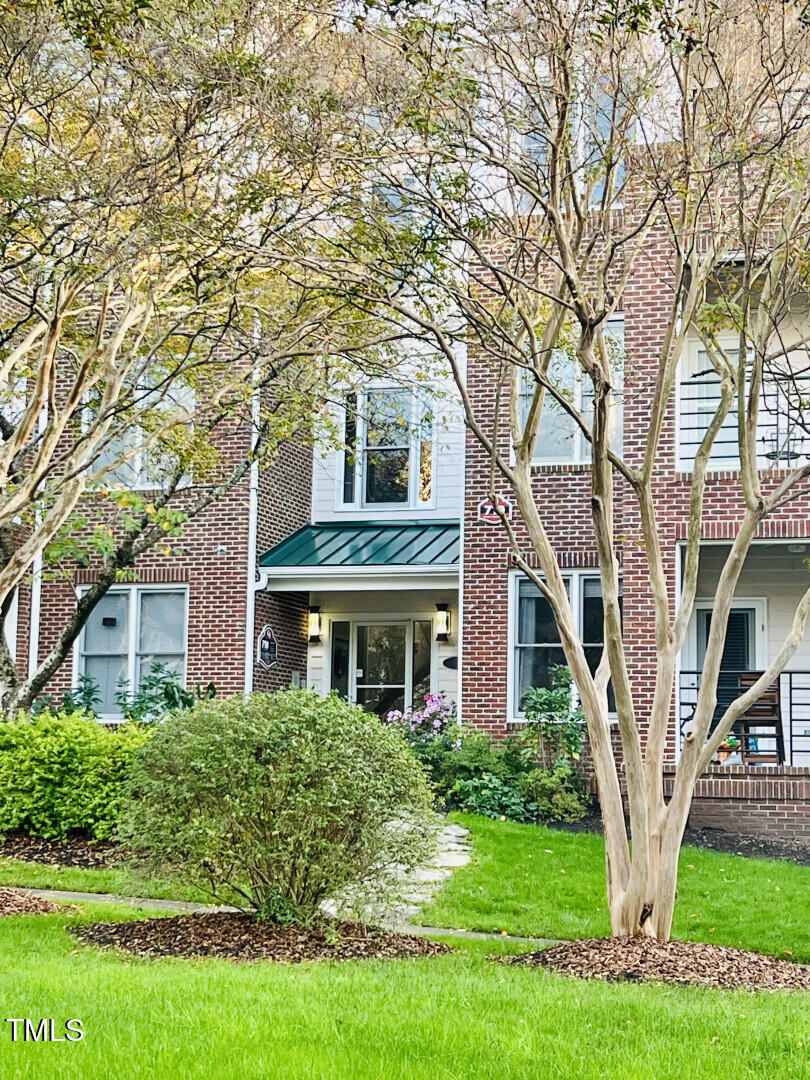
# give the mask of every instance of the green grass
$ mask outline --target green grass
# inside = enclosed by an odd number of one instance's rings
[[[267,963],[237,966],[217,961],[138,960],[77,945],[64,931],[65,916],[0,918],[2,1017],[54,1017],[58,1027],[69,1017],[81,1018],[87,1038],[81,1043],[11,1043],[10,1028],[0,1017],[0,1075],[6,1080],[242,1080],[558,1080],[810,1080],[806,995],[759,995],[676,988],[587,984],[534,969],[506,968],[485,958],[483,942],[456,948],[452,955],[424,960],[278,966]],[[133,913],[106,905],[85,905],[79,919],[131,917]],[[487,947],[501,952],[508,944],[495,942]]]
[[[16,886],[40,889],[53,889],[84,892],[108,893],[137,897],[184,900],[203,903],[216,903],[211,896],[195,888],[183,886],[176,883],[142,876],[126,868],[90,868],[64,867],[40,863],[6,859],[0,861],[0,886]]]
[[[472,830],[473,860],[453,876],[433,902],[422,910],[425,924],[555,938],[571,938],[609,934],[604,885],[604,847],[601,835],[577,834],[459,814],[455,818]],[[760,860],[685,847],[681,856],[678,899],[673,930],[675,937],[741,947],[781,956],[791,953],[794,959],[810,963],[810,868],[773,860]]]

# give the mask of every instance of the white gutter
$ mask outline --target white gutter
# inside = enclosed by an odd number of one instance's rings
[[[459,570],[457,565],[432,566],[379,566],[369,567],[307,566],[259,568],[259,588],[270,592],[289,591],[327,591],[417,589],[458,588]]]
[[[260,583],[256,581],[259,489],[259,460],[253,460],[250,469],[248,542],[245,637],[244,678],[244,695],[249,695],[253,690],[254,666],[255,609],[255,594]],[[258,387],[253,388],[251,406],[251,415],[255,433],[252,442],[252,449],[255,450],[260,420],[260,391]],[[258,376],[257,369],[254,373],[254,381]]]

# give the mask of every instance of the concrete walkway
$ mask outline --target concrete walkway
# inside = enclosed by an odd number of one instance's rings
[[[553,943],[544,939],[419,925],[411,921],[457,869],[466,865],[470,861],[469,831],[456,824],[446,824],[439,832],[436,855],[430,864],[404,876],[401,898],[384,920],[385,925],[399,932],[420,935],[443,936],[474,940],[498,940],[524,943],[533,942],[540,946]],[[126,896],[116,894],[16,887],[15,891],[31,894],[58,903],[106,903],[127,905],[138,909],[167,911],[177,913],[197,913],[240,910],[232,907],[163,899]]]
[[[47,889],[39,889],[8,886],[14,891],[32,895],[58,903],[75,904],[88,903],[117,904],[147,910],[159,910],[177,913],[235,912],[241,909],[223,905],[210,905],[165,899],[134,897],[116,894]],[[406,934],[453,937],[472,940],[495,940],[525,943],[535,943],[539,946],[554,944],[553,940],[494,933],[400,923],[389,923],[390,928]]]

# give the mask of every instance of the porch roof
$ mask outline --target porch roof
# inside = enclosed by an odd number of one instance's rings
[[[260,568],[338,568],[362,570],[371,567],[411,567],[423,570],[445,568],[457,569],[460,555],[460,527],[458,521],[434,521],[428,522],[406,521],[353,521],[305,526],[260,556]]]

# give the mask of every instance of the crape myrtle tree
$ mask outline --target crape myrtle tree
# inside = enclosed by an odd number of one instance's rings
[[[377,331],[363,312],[327,292],[309,272],[289,276],[290,238],[306,223],[311,257],[340,171],[329,155],[339,116],[330,18],[292,3],[279,6],[238,0],[202,4],[173,0],[157,5],[70,5],[35,0],[2,6],[0,33],[0,623],[5,623],[15,590],[35,575],[72,577],[77,564],[98,569],[50,652],[26,678],[16,672],[0,625],[0,703],[7,716],[31,704],[67,655],[95,604],[143,553],[156,546],[168,556],[183,524],[237,485],[255,462],[267,461],[286,438],[311,435],[318,404],[362,357],[372,365],[390,330]]]
[[[491,494],[511,488],[537,568],[513,522],[501,515],[516,565],[532,580],[550,605],[586,718],[604,825],[608,899],[613,933],[669,938],[676,891],[678,857],[695,784],[734,723],[783,669],[801,641],[810,604],[810,590],[799,601],[790,632],[761,678],[716,718],[718,678],[729,613],[746,554],[764,520],[809,488],[807,456],[777,454],[778,480],[763,472],[759,429],[766,393],[778,388],[794,432],[804,430],[803,373],[807,372],[810,109],[810,45],[800,6],[752,1],[602,6],[594,0],[473,0],[462,5],[388,7],[371,13],[350,45],[369,101],[344,152],[357,161],[353,225],[334,237],[331,266],[335,286],[428,341],[454,374],[469,429],[489,457]],[[599,558],[605,633],[602,660],[592,672],[572,615],[561,569],[531,477],[537,435],[555,412],[572,422],[590,447],[590,489],[587,498]],[[738,456],[742,513],[713,595],[711,627],[694,715],[687,727],[669,801],[664,798],[663,771],[672,724],[676,664],[694,608],[708,470],[721,442]],[[712,386],[692,463],[683,574],[677,593],[667,573],[659,526],[662,470],[672,467],[671,423],[679,374],[691,338],[701,341]],[[633,359],[607,330],[632,276],[647,266],[666,277],[669,290],[658,336],[643,359],[650,389],[643,441],[623,448],[614,435],[623,382],[632,388]],[[634,507],[655,619],[656,670],[644,673],[645,690],[654,683],[653,706],[640,708],[622,628],[616,520],[618,499],[628,494]],[[627,833],[608,705],[609,684],[613,692],[629,814]],[[469,389],[458,357],[460,345],[488,382]]]

